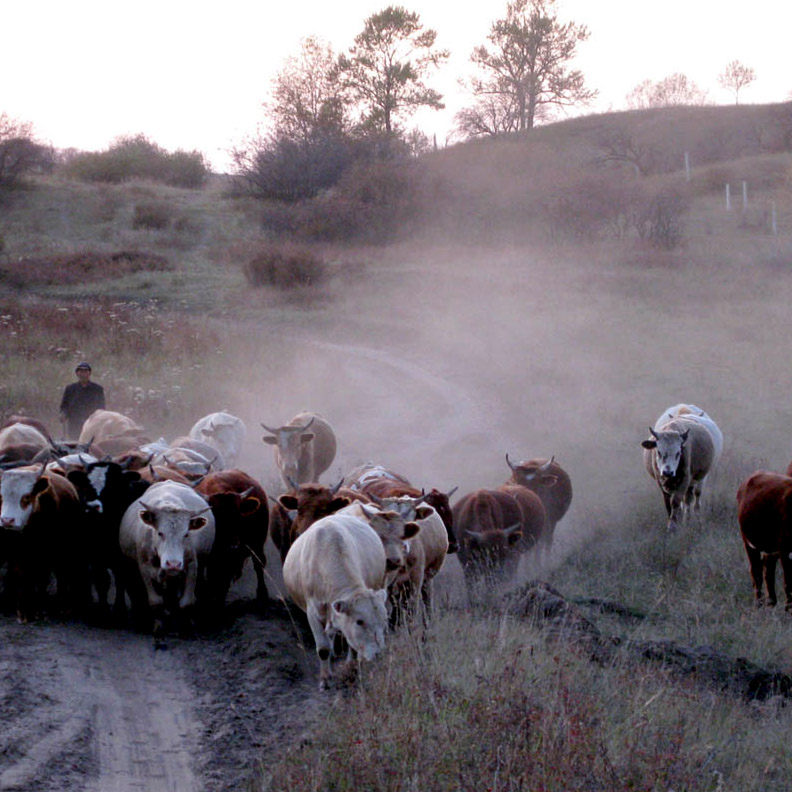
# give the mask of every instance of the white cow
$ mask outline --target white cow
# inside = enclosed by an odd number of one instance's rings
[[[119,536],[121,551],[128,561],[127,566],[136,566],[143,584],[153,620],[153,631],[156,637],[163,633],[166,610],[185,617],[189,621],[196,598],[196,587],[205,562],[211,551],[215,535],[215,521],[207,501],[187,485],[168,480],[155,483],[139,498],[130,505],[122,518]],[[135,603],[133,589],[129,588],[135,606],[141,607],[140,596]]]
[[[246,426],[241,419],[224,411],[209,414],[198,420],[189,431],[189,437],[207,444],[216,449],[220,454],[224,464],[228,468],[235,468],[241,452],[246,432]]]
[[[50,448],[50,441],[43,433],[34,427],[23,423],[14,423],[0,430],[0,454],[6,449],[14,446],[23,445],[37,446],[41,450]]]
[[[332,674],[330,660],[334,636],[339,632],[343,634],[350,648],[350,656],[360,655],[364,660],[371,660],[384,648],[384,637],[388,622],[386,606],[387,593],[384,586],[386,558],[381,540],[365,521],[353,515],[336,513],[319,520],[295,540],[284,561],[283,576],[287,592],[296,605],[306,613],[315,642],[320,665],[320,689],[326,688]]]
[[[709,430],[712,436],[714,449],[713,465],[717,463],[723,451],[723,434],[715,422],[703,409],[691,404],[680,403],[669,408],[662,413],[655,423],[653,428],[657,431],[665,424],[674,419],[680,417],[703,426]]]

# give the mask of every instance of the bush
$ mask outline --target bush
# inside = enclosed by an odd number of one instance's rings
[[[146,203],[135,205],[132,223],[133,229],[138,230],[143,229],[162,230],[168,227],[172,219],[172,212],[169,206],[163,203]]]
[[[308,248],[294,245],[272,245],[261,249],[244,265],[243,272],[249,284],[255,287],[268,286],[286,290],[314,285],[324,279],[326,272],[326,265],[323,259]]]
[[[119,183],[133,179],[147,179],[178,187],[201,188],[209,177],[209,170],[202,154],[196,151],[186,152],[180,150],[170,153],[140,134],[135,136],[121,138],[103,152],[83,152],[72,155],[64,166],[65,174],[83,181],[113,183]]]
[[[688,210],[687,201],[681,193],[671,189],[666,189],[647,197],[636,209],[636,225],[640,239],[646,239],[653,247],[669,250],[675,249],[681,242],[685,228],[685,216]]]
[[[51,150],[36,142],[33,136],[32,127],[29,123],[25,123],[13,120],[6,113],[0,113],[0,189],[12,189],[18,185],[22,176],[33,169],[47,166],[52,157]]]

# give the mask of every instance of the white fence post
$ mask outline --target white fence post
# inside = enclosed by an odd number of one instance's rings
[[[725,186],[726,200],[726,209],[729,210],[731,209],[731,202],[730,185],[728,182]]]
[[[747,187],[747,181],[742,181],[742,210],[744,213],[747,209],[748,202]]]
[[[685,152],[684,156],[686,176],[686,182],[690,182],[691,179],[690,164],[689,152]]]

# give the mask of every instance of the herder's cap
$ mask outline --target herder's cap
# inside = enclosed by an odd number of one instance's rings
[[[89,371],[93,371],[91,365],[87,362],[80,362],[76,367],[75,372],[81,370],[81,369],[85,369]]]

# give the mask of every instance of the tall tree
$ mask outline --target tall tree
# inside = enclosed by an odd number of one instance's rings
[[[747,86],[757,78],[754,69],[743,64],[738,60],[734,60],[728,64],[724,72],[718,76],[718,80],[722,87],[733,91],[735,98],[735,104],[739,104],[739,93],[742,88]]]
[[[490,44],[475,47],[470,59],[484,75],[472,78],[470,85],[477,100],[476,104],[458,117],[469,129],[476,114],[486,135],[494,130],[521,131],[532,129],[537,120],[554,107],[566,107],[589,102],[598,93],[586,87],[583,73],[569,67],[579,44],[589,38],[589,30],[584,26],[571,22],[563,23],[558,20],[555,0],[514,0],[508,3],[505,18],[494,21],[488,36]]]
[[[313,35],[302,40],[299,56],[289,56],[272,83],[272,99],[266,106],[273,121],[276,134],[294,141],[309,141],[318,137],[343,134],[347,129],[341,85],[338,80],[335,54],[330,46]]]
[[[383,134],[388,141],[398,134],[397,122],[422,107],[440,109],[444,107],[441,94],[427,86],[425,80],[432,71],[448,58],[448,51],[436,49],[436,31],[422,27],[419,15],[399,6],[389,6],[365,20],[363,31],[356,36],[348,55],[342,55],[338,61],[341,80],[350,98],[361,110],[361,125],[365,131]]]

